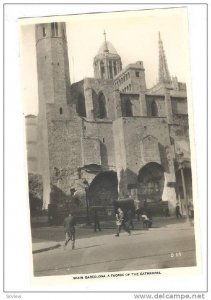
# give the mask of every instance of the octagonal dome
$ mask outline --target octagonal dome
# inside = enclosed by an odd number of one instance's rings
[[[112,43],[108,41],[104,41],[100,48],[99,47],[98,55],[101,54],[105,54],[103,53],[107,52],[111,54],[115,54],[119,55],[118,54],[116,50],[112,44]]]

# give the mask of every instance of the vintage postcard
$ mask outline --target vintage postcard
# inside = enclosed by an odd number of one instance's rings
[[[149,275],[158,280],[162,275],[169,274],[177,275],[195,273],[200,265],[199,247],[196,241],[197,211],[195,165],[192,123],[190,122],[192,110],[188,34],[188,17],[186,8],[161,9],[88,14],[25,19],[19,20],[21,52],[20,50],[26,136],[28,184],[33,265],[33,275],[36,280],[44,277],[59,278],[63,275],[69,275],[69,281],[76,283],[89,279],[106,280],[132,280]]]

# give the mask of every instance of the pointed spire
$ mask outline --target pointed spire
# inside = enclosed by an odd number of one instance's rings
[[[105,47],[104,52],[108,52],[107,53],[109,52],[106,38],[106,32],[105,29],[103,34],[104,34],[105,43],[104,41]]]
[[[170,74],[168,68],[167,62],[164,49],[163,46],[163,41],[162,43],[160,32],[159,33],[159,82],[162,83],[170,83],[171,81]]]

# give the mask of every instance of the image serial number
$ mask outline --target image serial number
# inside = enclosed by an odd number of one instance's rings
[[[180,257],[182,256],[182,253],[180,252],[174,252],[170,253],[170,256],[171,258]]]

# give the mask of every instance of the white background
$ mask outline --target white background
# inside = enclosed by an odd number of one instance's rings
[[[97,285],[92,281],[84,281],[79,285],[73,287],[71,281],[63,287],[61,277],[58,285],[49,285],[44,283],[43,286],[33,287],[31,281],[30,268],[32,268],[30,234],[27,194],[27,180],[23,109],[20,94],[20,67],[17,18],[22,17],[40,16],[101,11],[116,11],[128,9],[139,9],[159,7],[165,7],[161,5],[106,5],[57,5],[27,5],[6,5],[5,10],[5,72],[4,119],[4,161],[5,165],[4,174],[4,183],[5,191],[4,195],[5,217],[4,227],[5,231],[5,250],[4,254],[5,262],[5,290],[20,291],[41,290],[45,291],[60,290],[107,290],[156,291],[160,290],[183,291],[201,291],[206,290],[206,266],[207,248],[206,244],[207,230],[207,199],[206,190],[207,146],[206,142],[207,122],[207,76],[206,72],[207,62],[206,5],[183,5],[188,7],[189,15],[190,50],[191,63],[192,85],[193,120],[194,126],[197,180],[194,184],[198,186],[198,209],[200,222],[198,227],[197,237],[200,246],[202,262],[202,271],[197,274],[192,273],[183,276],[180,271],[180,276],[172,275],[165,276],[161,280],[157,277],[152,280],[142,277],[129,282],[115,281],[116,282],[98,281]],[[43,295],[33,294],[21,294],[24,299],[42,299],[46,298],[57,299],[69,299],[73,296],[76,300],[82,295],[58,294]],[[96,294],[89,295],[82,296],[96,299],[103,296]],[[121,299],[129,299],[127,294],[121,294]],[[104,293],[103,298],[111,297]],[[6,299],[6,294],[1,296]]]

